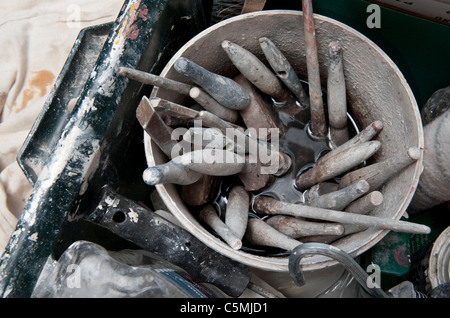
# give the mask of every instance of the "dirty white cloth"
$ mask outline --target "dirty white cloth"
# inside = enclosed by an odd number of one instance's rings
[[[1,0],[0,5],[0,193],[0,257],[16,225],[25,204],[32,191],[32,188],[16,161],[16,157],[55,82],[81,29],[90,26],[115,21],[125,0],[92,1],[88,0],[47,0],[33,1],[29,0],[11,1]]]

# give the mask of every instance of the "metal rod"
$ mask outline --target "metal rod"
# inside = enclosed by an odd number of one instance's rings
[[[256,276],[254,272],[252,272],[251,280],[250,281],[247,287],[250,290],[260,295],[265,298],[287,298],[282,293],[257,276]]]
[[[149,98],[149,100],[155,110],[162,116],[166,116],[166,115],[175,117],[181,119],[195,119],[199,112],[198,111],[185,106],[180,105],[157,97]]]
[[[245,136],[243,128],[235,125],[235,124],[228,122],[224,120],[212,113],[207,111],[199,111],[196,115],[195,119],[201,120],[203,125],[207,127],[214,128],[218,128],[226,137],[227,133],[227,130],[230,129],[245,140],[249,138]],[[242,140],[239,137],[238,140]],[[247,143],[244,144],[247,145]]]
[[[311,121],[311,130],[313,135],[317,137],[324,137],[327,135],[328,131],[323,103],[318,56],[313,14],[312,0],[302,0],[302,4],[304,27],[305,34],[306,56],[309,90],[310,103]]]
[[[201,112],[210,113],[203,110],[199,111],[192,108],[186,107],[170,101],[155,97],[156,98],[150,98],[150,102],[155,110],[162,116],[170,116],[178,118],[182,120],[191,121],[198,119],[202,119]],[[205,119],[202,123],[204,126],[213,128],[214,127],[221,128],[216,126],[220,123],[224,127],[235,128],[239,128],[243,130],[243,128],[233,123],[227,122],[223,120],[216,116],[214,116],[216,120],[214,121],[209,121]],[[207,114],[204,114],[203,117],[207,118]]]
[[[146,72],[126,67],[120,67],[116,70],[119,75],[124,76],[128,78],[145,84],[163,88],[185,95],[189,95],[189,92],[192,86],[187,84],[156,75]]]
[[[259,196],[254,199],[253,207],[258,212],[273,215],[279,214],[316,219],[347,224],[357,225],[401,232],[420,234],[426,234],[430,233],[430,228],[427,226],[410,222],[372,216],[355,214],[346,212],[324,209],[284,202],[268,197]]]
[[[339,147],[339,149],[345,149],[354,145],[369,141],[373,139],[383,128],[384,126],[382,122],[378,120],[376,120],[369,125],[361,131],[356,135]]]
[[[305,237],[302,237],[302,242],[307,243],[313,242],[316,243],[324,243],[329,244],[334,242],[340,238],[344,237],[345,236],[359,232],[360,232],[366,229],[366,227],[356,226],[358,225],[343,224],[344,230],[344,232],[340,235],[317,235]]]

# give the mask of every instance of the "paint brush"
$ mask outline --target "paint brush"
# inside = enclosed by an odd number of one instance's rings
[[[398,232],[402,232],[418,234],[429,234],[431,229],[425,225],[385,218],[351,213],[326,209],[318,208],[296,204],[289,203],[281,201],[269,197],[259,196],[254,199],[253,207],[257,212],[271,215],[275,215],[279,214],[284,215],[322,220],[346,224],[350,224],[381,229],[390,230]]]
[[[163,88],[185,95],[189,95],[189,92],[192,86],[184,83],[156,75],[146,72],[141,71],[126,67],[120,67],[117,69],[117,73],[128,78],[145,84]]]

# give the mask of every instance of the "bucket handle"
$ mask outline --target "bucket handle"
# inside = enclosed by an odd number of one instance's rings
[[[371,288],[367,286],[369,276],[352,257],[340,249],[330,245],[321,243],[304,243],[293,249],[289,258],[288,266],[290,275],[297,286],[302,286],[306,283],[305,278],[301,269],[300,262],[303,257],[310,255],[320,254],[331,258],[337,261],[345,267],[355,278],[361,286],[375,298],[390,298],[380,287],[376,286]]]

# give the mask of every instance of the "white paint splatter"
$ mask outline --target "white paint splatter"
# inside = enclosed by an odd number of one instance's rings
[[[117,39],[114,40],[116,41],[112,43],[112,47],[109,55],[105,59],[102,64],[97,67],[97,70],[101,70],[100,77],[99,75],[97,79],[98,87],[98,92],[102,95],[108,97],[112,97],[115,90],[116,82],[116,78],[115,74],[116,70],[113,66],[118,65],[121,57],[125,48],[125,40],[124,36],[121,36]],[[109,40],[112,41],[113,37]]]
[[[108,197],[105,198],[105,203],[110,206],[112,206],[115,200],[113,199],[115,198],[112,198],[108,196]]]
[[[99,148],[99,140],[90,140],[93,151],[89,157],[76,151],[85,140],[84,136],[93,136],[92,127],[89,127],[82,129],[74,125],[71,129],[67,130],[63,133],[63,137],[58,144],[49,160],[43,169],[36,183],[32,198],[29,202],[28,212],[24,216],[24,223],[30,226],[34,224],[36,220],[36,213],[39,209],[39,205],[45,200],[42,199],[48,195],[48,191],[63,172],[66,167],[68,162],[72,161],[76,161],[79,166],[83,167],[85,171],[80,173],[80,179],[89,168],[93,156]],[[52,200],[51,196],[50,198],[46,198],[46,200]]]
[[[38,233],[36,232],[34,233],[28,237],[28,240],[35,242],[37,242],[38,238]]]
[[[128,212],[128,217],[129,217],[131,222],[136,223],[138,222],[139,215],[131,208],[130,207],[130,212]]]
[[[107,206],[113,207],[117,207],[119,205],[120,201],[120,199],[116,198],[114,198],[107,196],[104,201],[105,202]]]

